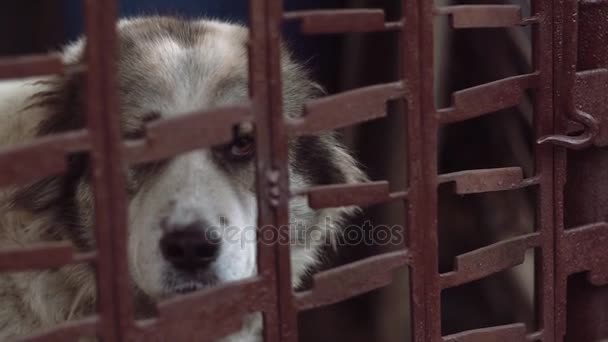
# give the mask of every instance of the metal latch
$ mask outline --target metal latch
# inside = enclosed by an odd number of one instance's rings
[[[576,73],[574,89],[573,90],[573,103],[575,108],[571,110],[570,122],[568,129],[568,133],[573,134],[583,131],[578,135],[550,135],[539,138],[537,144],[551,143],[571,149],[579,150],[593,146],[601,147],[608,146],[608,69],[596,69]]]

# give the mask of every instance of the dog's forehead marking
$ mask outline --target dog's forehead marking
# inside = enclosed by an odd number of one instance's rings
[[[166,115],[197,110],[221,100],[217,95],[225,92],[225,87],[235,85],[228,80],[235,79],[246,84],[247,70],[247,30],[239,26],[203,20],[199,21],[176,21],[172,19],[162,18],[158,19],[137,19],[120,23],[119,28],[122,47],[119,58],[120,70],[123,82],[146,89],[140,92],[134,92],[132,87],[126,90],[134,95],[128,102],[137,106],[153,106],[158,108],[144,108],[151,110],[160,110]]]
[[[153,49],[158,53],[196,50],[202,59],[209,59],[213,62],[232,62],[236,60],[241,61],[242,54],[246,51],[248,32],[246,28],[237,25],[207,20],[191,21],[183,21],[170,18],[159,17],[155,18],[124,20],[119,25],[119,34],[122,38],[135,46],[146,50]],[[212,60],[218,56],[222,56],[221,60]]]

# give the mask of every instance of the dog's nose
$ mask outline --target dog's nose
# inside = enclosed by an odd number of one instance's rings
[[[167,233],[160,239],[160,248],[165,259],[178,269],[193,272],[206,268],[212,262],[216,259],[220,246],[220,237],[208,230],[201,224],[194,224],[184,229],[176,230]]]

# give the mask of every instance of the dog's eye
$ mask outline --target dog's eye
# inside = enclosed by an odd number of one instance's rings
[[[253,154],[255,150],[255,146],[254,141],[252,137],[246,136],[238,137],[231,143],[229,147],[229,151],[231,158],[238,160],[242,160],[249,159]]]

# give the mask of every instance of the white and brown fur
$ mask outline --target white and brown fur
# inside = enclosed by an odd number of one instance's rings
[[[129,195],[129,261],[134,290],[139,297],[158,300],[181,293],[252,276],[256,273],[256,243],[243,237],[245,229],[256,226],[256,206],[253,159],[232,160],[229,145],[191,152],[173,158],[135,167],[127,172],[127,191]],[[240,103],[248,98],[247,30],[240,26],[208,20],[184,20],[165,17],[144,17],[119,21],[118,25],[119,45],[117,57],[121,118],[126,139],[141,137],[146,122],[187,112]],[[68,172],[19,188],[3,189],[0,195],[0,247],[11,247],[46,241],[68,240],[84,252],[95,248],[94,231],[93,193],[89,183],[89,163],[86,154],[70,156]],[[95,284],[93,272],[87,265],[76,265],[53,270],[0,274],[0,341],[31,333],[91,314],[95,309]],[[85,127],[83,76],[71,76],[0,82],[0,144],[6,146],[25,142],[36,137]],[[365,181],[365,177],[349,154],[331,132],[323,135],[298,138],[290,142],[290,179],[292,187]],[[206,227],[236,226],[236,238],[222,242],[216,260],[206,269],[184,275],[164,259],[158,245],[163,234],[189,226],[197,222]],[[300,116],[303,102],[318,95],[320,89],[309,78],[303,67],[294,62],[287,51],[283,49],[282,59],[284,111],[290,117]],[[303,198],[291,201],[292,234],[301,233],[314,225],[328,238],[354,208],[339,208],[316,211],[309,208]],[[305,242],[299,234],[291,248],[291,259],[294,287],[299,284],[303,275],[318,262],[323,239]],[[256,341],[260,339],[261,322],[258,316],[246,318],[243,330],[229,337],[226,341]],[[82,61],[85,41],[81,39],[63,50],[64,63],[71,64]]]

